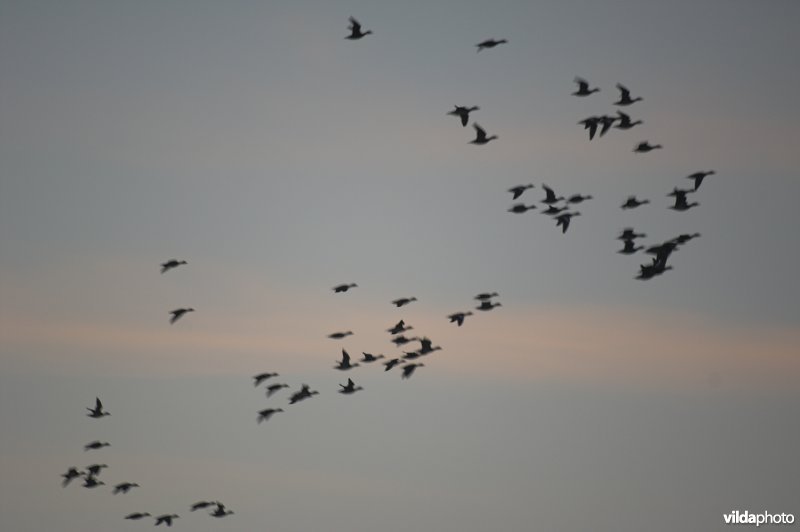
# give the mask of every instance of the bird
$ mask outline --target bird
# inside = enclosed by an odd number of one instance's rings
[[[640,265],[640,272],[635,278],[641,280],[647,280],[659,275],[663,274],[665,271],[673,269],[672,266],[666,266],[665,263],[659,263],[655,258],[652,264],[648,265]]]
[[[482,145],[486,144],[492,140],[500,138],[496,135],[493,135],[487,138],[486,132],[483,128],[476,123],[473,123],[473,127],[476,132],[476,138],[468,143],[478,145]]]
[[[351,394],[357,392],[355,391],[363,390],[363,387],[355,385],[352,379],[348,379],[347,385],[340,384],[341,390],[339,390],[339,393],[346,394]]]
[[[219,518],[225,517],[234,513],[233,511],[225,511],[225,505],[219,502],[215,502],[217,507],[214,511],[209,514],[214,517]]]
[[[646,153],[653,150],[663,148],[663,146],[659,144],[654,145],[650,145],[647,141],[643,141],[639,143],[636,146],[633,151],[637,153]]]
[[[562,227],[562,234],[566,232],[569,226],[571,219],[576,216],[580,216],[580,212],[574,212],[570,213],[563,213],[556,216],[557,223],[557,227],[560,226]]]
[[[283,388],[288,388],[289,386],[288,384],[282,383],[278,383],[270,385],[266,388],[266,395],[268,398],[272,395],[278,391]]]
[[[135,512],[137,513],[132,513],[126,516],[125,515],[125,519],[132,520],[138,520],[151,516],[151,514],[147,512]]]
[[[393,335],[401,333],[414,328],[411,326],[406,327],[404,320],[400,320],[396,325],[386,331]]]
[[[108,467],[108,465],[104,464],[93,464],[85,468],[88,475],[93,476],[100,474],[101,470]]]
[[[490,293],[481,293],[475,296],[473,299],[482,301],[484,300],[488,300],[494,297],[498,297],[500,295],[496,292],[492,292]]]
[[[272,372],[274,373],[261,373],[257,375],[253,376],[254,382],[254,386],[257,387],[261,384],[266,380],[272,377],[279,376],[279,375],[280,374]]]
[[[625,228],[617,239],[624,240],[633,240],[639,238],[646,237],[646,234],[641,233],[637,233],[631,228]]]
[[[699,233],[695,233],[691,234],[682,234],[674,238],[669,242],[673,242],[679,245],[685,244],[687,242],[702,235]]]
[[[546,204],[551,205],[555,203],[564,199],[564,196],[556,196],[553,190],[545,184],[543,184],[542,187],[545,192],[546,196],[544,200],[541,200],[541,202]]]
[[[635,246],[635,241],[631,239],[623,239],[624,245],[623,249],[619,250],[618,249],[618,253],[625,254],[632,254],[639,250],[644,249],[644,246]]]
[[[642,200],[638,200],[635,196],[629,196],[626,201],[626,202],[621,205],[621,207],[623,210],[635,208],[640,206],[646,204],[650,203],[650,201],[646,199]]]
[[[85,451],[92,450],[100,449],[104,447],[110,446],[111,444],[107,442],[94,441],[85,445],[84,448]]]
[[[631,99],[630,92],[626,87],[619,83],[618,82],[616,86],[620,93],[620,99],[616,102],[614,102],[614,105],[621,106],[627,106],[639,101],[644,100],[640,97],[632,98]]]
[[[589,195],[587,195],[575,194],[566,199],[567,203],[574,204],[578,204],[583,202],[584,201],[588,200],[593,199],[593,196]]]
[[[457,312],[448,316],[450,323],[457,323],[458,327],[462,326],[465,318],[472,315],[472,312]]]
[[[136,483],[125,482],[116,485],[113,490],[113,494],[123,493],[127,493],[134,487],[138,487],[140,486]]]
[[[602,126],[600,133],[600,137],[604,136],[608,132],[612,126],[617,120],[614,116],[603,115],[598,118],[598,124]]]
[[[170,324],[174,324],[178,320],[184,315],[189,312],[196,311],[192,308],[179,308],[168,312],[173,315],[170,320]]]
[[[477,48],[477,53],[484,49],[492,48],[500,44],[509,42],[505,39],[496,40],[494,39],[489,39],[475,45]]]
[[[65,487],[74,479],[84,475],[84,473],[80,472],[74,467],[70,467],[67,472],[62,474],[63,479],[62,483],[62,487]]]
[[[410,378],[412,374],[413,374],[417,367],[422,367],[425,365],[421,363],[412,363],[403,365],[401,378],[406,379]]]
[[[633,128],[635,126],[644,123],[641,120],[631,121],[630,116],[620,111],[617,111],[618,118],[617,119],[618,123],[614,126],[615,128],[625,130]]]
[[[168,271],[172,269],[176,268],[182,265],[188,264],[188,262],[184,260],[171,259],[161,264],[161,273],[163,274]]]
[[[596,134],[597,128],[600,122],[600,117],[595,116],[591,116],[582,120],[578,122],[579,125],[583,125],[584,129],[588,129],[589,131],[590,140],[592,140]]]
[[[517,203],[510,208],[509,207],[508,212],[519,214],[524,213],[528,211],[537,208],[533,205],[527,206],[521,203]]]
[[[319,393],[318,391],[314,390],[315,391],[310,390],[309,386],[303,383],[301,390],[295,393],[291,396],[289,400],[290,404],[294,404],[300,401],[310,397]]]
[[[340,370],[348,370],[359,365],[358,363],[352,364],[350,361],[350,356],[346,350],[342,349],[342,359],[336,363],[338,364],[333,368]]]
[[[353,334],[355,334],[351,331],[347,331],[345,332],[338,332],[328,335],[328,338],[335,339],[341,339]]]
[[[541,211],[542,214],[551,215],[551,216],[556,215],[560,213],[569,209],[568,205],[561,207],[557,207],[551,203],[546,210]]]
[[[172,526],[172,520],[180,517],[176,514],[165,514],[155,518],[156,521],[154,526],[158,526],[163,523],[170,527]]]
[[[417,301],[417,297],[412,297],[408,298],[400,298],[392,301],[391,303],[398,307],[398,308],[406,305],[412,302]]]
[[[402,364],[404,361],[399,358],[394,358],[382,363],[385,367],[384,371],[388,371],[390,370],[397,365]]]
[[[349,284],[342,284],[332,288],[332,290],[336,293],[340,293],[347,292],[350,288],[354,288],[358,286],[356,283],[351,283]]]
[[[86,416],[94,418],[100,418],[111,415],[109,412],[103,412],[103,406],[101,401],[98,396],[96,399],[95,408],[85,407],[90,413]]]
[[[582,97],[588,96],[594,92],[598,92],[601,90],[598,88],[589,88],[589,83],[584,79],[579,77],[575,77],[574,81],[579,86],[577,91],[572,93],[572,95]]]
[[[419,352],[420,355],[426,355],[432,352],[443,349],[439,346],[432,346],[432,342],[429,338],[425,337],[420,339],[421,345]]]
[[[402,358],[405,360],[412,360],[418,358],[423,355],[419,351],[405,352],[404,350],[404,355]]]
[[[525,185],[518,185],[508,189],[508,192],[513,194],[512,200],[515,200],[521,196],[527,189],[534,188],[534,184],[527,184]]]
[[[101,485],[105,485],[106,484],[102,481],[98,481],[95,476],[89,475],[84,479],[84,483],[83,486],[87,488],[93,488],[97,487]]]
[[[371,30],[363,31],[361,25],[353,16],[349,17],[350,25],[348,28],[352,33],[344,38],[351,40],[357,40],[362,38],[365,36],[373,33]]]
[[[397,346],[405,345],[406,344],[412,341],[420,339],[417,337],[408,338],[403,335],[401,335],[393,338],[392,338],[391,342],[392,342]]]
[[[459,116],[461,122],[464,127],[467,125],[470,112],[480,110],[479,106],[474,106],[470,107],[454,105],[455,109],[447,113],[447,115]]]
[[[703,171],[695,172],[685,177],[688,179],[694,179],[694,191],[698,190],[704,179],[706,177],[710,175],[714,175],[716,173],[713,169],[708,171]]]
[[[216,503],[212,501],[200,501],[196,503],[195,503],[191,506],[190,511],[195,511],[201,509],[202,509],[215,505]]]
[[[699,205],[699,203],[697,202],[688,203],[686,195],[693,191],[681,190],[676,188],[672,193],[668,194],[668,196],[675,196],[675,201],[674,205],[668,207],[673,210],[680,211],[685,211],[691,208]]]
[[[259,424],[263,421],[268,420],[273,414],[284,411],[280,408],[276,409],[269,408],[271,409],[265,409],[258,412],[258,416],[257,421]]]
[[[501,303],[493,303],[489,301],[482,301],[480,305],[476,308],[477,310],[488,311],[493,309],[493,308],[501,306]]]
[[[382,358],[386,358],[383,354],[375,355],[369,353],[363,352],[362,353],[363,357],[361,361],[366,363],[370,363]]]

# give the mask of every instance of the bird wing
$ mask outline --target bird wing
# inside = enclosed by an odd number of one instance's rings
[[[461,122],[464,127],[467,125],[468,121],[468,113],[466,112],[464,112],[460,114],[460,116]]]
[[[621,100],[626,100],[630,99],[630,92],[626,87],[619,83],[617,83],[616,87],[617,87],[621,94]]]
[[[353,32],[354,33],[360,33],[361,27],[361,25],[354,17],[350,16],[349,20],[351,24],[350,28]]]
[[[346,366],[349,365],[350,361],[350,355],[343,348],[342,353],[342,365]]]
[[[476,131],[476,140],[485,140],[486,138],[486,131],[480,126],[476,123],[473,123],[473,126]]]

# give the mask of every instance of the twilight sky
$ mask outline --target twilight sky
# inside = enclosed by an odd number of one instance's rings
[[[300,532],[305,530],[402,532],[724,530],[722,514],[735,510],[800,513],[800,384],[800,285],[797,281],[800,178],[797,89],[800,84],[800,3],[792,1],[553,1],[279,2],[0,0],[0,529],[19,532],[134,530],[153,523],[123,520],[131,511],[180,514],[175,530]],[[402,355],[384,332],[401,318],[442,347],[407,381],[375,364],[340,374],[332,368],[341,350]],[[702,233],[669,258],[674,270],[648,282],[633,280],[645,255],[619,255],[618,231],[629,226],[646,233],[648,246],[684,233]],[[625,111],[645,124],[590,141],[578,121],[590,115],[613,114],[619,81],[644,99]],[[109,464],[100,480],[142,484],[125,496],[60,484],[60,473],[96,462]],[[542,182],[564,195],[591,194],[565,235],[542,213]],[[306,382],[321,395],[289,407],[285,390],[267,400],[250,375],[276,370],[293,391]],[[683,214],[669,210],[669,190],[692,185],[684,176],[703,169],[717,170],[690,199],[701,205]],[[454,104],[481,106],[471,117],[500,139],[473,147],[474,132],[446,114]],[[444,316],[474,306],[473,295],[497,290],[503,306],[454,326]],[[187,509],[200,499],[221,500],[236,513],[220,521]],[[535,183],[520,199],[538,210],[513,216],[509,186]],[[344,39],[350,14],[375,33],[355,43]],[[575,75],[602,89],[588,98],[571,97]],[[113,416],[94,421],[83,414],[99,395]],[[366,389],[350,397],[335,392],[348,376]],[[198,309],[170,327],[168,311],[183,305]],[[474,44],[492,36],[510,43],[476,54]],[[174,257],[190,264],[160,276],[159,263]],[[652,202],[631,212],[618,207],[633,194]],[[256,411],[270,406],[286,411],[257,426]],[[631,152],[644,139],[665,147],[646,155]],[[113,443],[109,449],[84,452],[82,446],[95,438]],[[420,300],[397,310],[388,301],[412,295]],[[360,287],[335,295],[330,287],[348,281]],[[356,333],[340,342],[325,337],[339,329]]]

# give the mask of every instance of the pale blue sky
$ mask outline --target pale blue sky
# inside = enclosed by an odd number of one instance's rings
[[[129,511],[177,512],[176,528],[198,530],[459,530],[626,531],[723,530],[721,514],[736,509],[799,512],[800,472],[796,459],[800,329],[796,202],[800,195],[796,89],[800,82],[800,4],[733,0],[703,2],[284,2],[0,2],[0,362],[0,524],[5,530],[131,530],[152,524],[121,520]],[[350,398],[334,393],[346,377],[331,368],[341,349],[399,354],[383,331],[402,317],[442,346],[408,382],[374,367],[356,368],[350,376],[366,389]],[[633,279],[644,256],[621,257],[615,237],[627,225],[647,233],[649,245],[689,231],[703,234],[669,258],[674,270],[646,284]],[[507,187],[534,182],[521,200],[539,202],[543,182],[562,194],[592,194],[565,236],[542,214],[511,215]],[[617,81],[645,99],[628,109],[644,125],[589,142],[577,120],[614,111]],[[138,481],[143,487],[125,496],[59,485],[59,473],[97,460],[110,464],[105,481]],[[294,388],[306,381],[322,393],[311,401],[287,408],[285,394],[267,400],[248,380],[260,371],[279,371]],[[694,197],[701,207],[680,214],[667,209],[671,188],[691,186],[685,174],[715,168]],[[454,327],[443,316],[471,306],[474,293],[498,290],[503,307]],[[455,104],[481,106],[472,117],[499,140],[480,147],[469,145],[473,132],[445,114]],[[186,511],[203,497],[224,500],[237,514],[219,521]],[[356,43],[344,39],[350,14],[376,33]],[[574,76],[583,76],[602,91],[582,100],[572,96]],[[82,415],[99,394],[113,417],[94,421]],[[476,54],[474,44],[489,37],[508,38],[509,44]],[[161,277],[157,264],[175,256],[190,264]],[[167,312],[181,305],[198,309],[170,328]],[[618,207],[632,193],[653,201],[634,212]],[[85,454],[80,447],[96,437],[113,442],[109,449]],[[257,426],[256,411],[272,405],[287,411]],[[644,156],[630,152],[644,138],[666,147]],[[387,302],[413,294],[419,301],[400,311]],[[360,288],[335,297],[329,287],[355,281]],[[341,343],[324,337],[338,329],[357,333]]]

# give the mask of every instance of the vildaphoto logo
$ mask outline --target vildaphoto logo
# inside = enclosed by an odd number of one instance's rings
[[[736,510],[727,514],[723,514],[724,520],[726,524],[743,524],[754,525],[757,527],[761,525],[772,524],[778,525],[783,524],[793,524],[795,520],[794,514],[783,513],[775,514],[771,514],[767,512],[758,513],[758,514],[747,511],[742,511]]]

